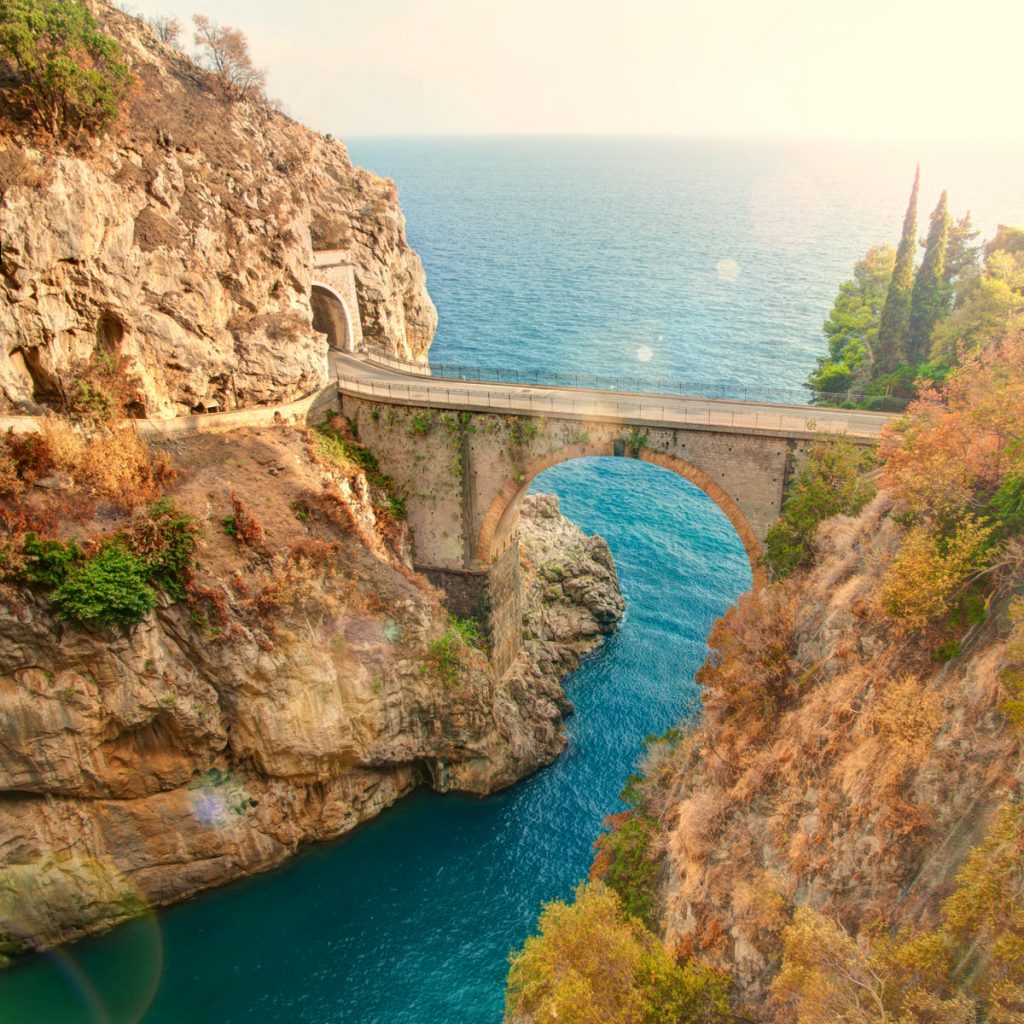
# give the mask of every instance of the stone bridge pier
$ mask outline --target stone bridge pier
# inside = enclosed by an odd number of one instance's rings
[[[404,496],[413,537],[415,567],[445,591],[454,614],[475,616],[486,626],[496,670],[503,673],[516,657],[521,645],[521,585],[517,530],[520,503],[532,479],[541,471],[566,460],[587,456],[633,457],[668,469],[691,481],[715,501],[732,523],[750,558],[755,588],[765,580],[760,544],[781,510],[787,477],[815,434],[695,425],[632,425],[621,420],[582,417],[529,415],[470,409],[454,410],[341,393],[341,411],[355,423],[361,441],[371,449]]]

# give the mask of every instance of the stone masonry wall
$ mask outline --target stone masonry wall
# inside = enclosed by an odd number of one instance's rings
[[[520,646],[518,557],[516,541],[519,507],[531,481],[540,471],[570,458],[619,454],[636,457],[682,475],[706,492],[730,519],[749,555],[756,587],[764,582],[760,543],[781,510],[785,484],[793,462],[801,457],[809,441],[723,428],[638,428],[617,422],[408,407],[342,394],[341,408],[404,496],[414,539],[414,564],[449,592],[449,605],[460,615],[484,607],[497,669],[510,666]]]

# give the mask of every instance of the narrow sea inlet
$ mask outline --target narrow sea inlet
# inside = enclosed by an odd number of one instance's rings
[[[507,791],[482,801],[425,794],[414,796],[338,842],[309,848],[285,866],[0,973],[0,1022],[298,1022],[302,1024],[498,1024],[508,953],[532,930],[541,901],[566,896],[586,873],[602,817],[619,809],[618,793],[641,752],[643,737],[695,716],[700,698],[693,683],[711,623],[749,584],[749,566],[738,538],[715,504],[671,473],[630,459],[588,459],[563,464],[537,478],[534,489],[559,493],[563,514],[610,541],[629,608],[621,630],[567,682],[577,712],[566,722],[570,744],[558,762]],[[868,245],[889,238],[905,203],[904,186],[916,160],[989,235],[997,218],[1024,219],[1013,159],[970,160],[965,152],[671,140],[361,140],[351,146],[353,160],[398,180],[412,243],[422,255],[441,324],[431,355],[436,362],[642,377],[647,382],[694,380],[799,388],[824,348],[820,327],[839,284]]]
[[[644,735],[663,731],[696,711],[699,699],[692,677],[705,656],[705,636],[713,620],[750,584],[749,562],[726,517],[697,489],[670,472],[630,459],[584,459],[560,465],[536,478],[535,490],[559,493],[563,513],[589,531],[603,534],[612,547],[628,609],[622,628],[569,680],[568,693],[577,710],[567,721],[570,746],[555,764],[506,792],[482,801],[424,794],[409,799],[343,840],[309,849],[280,870],[227,887],[95,940],[91,939],[0,974],[0,1003],[5,1024],[130,1020],[157,993],[144,1019],[151,1024],[178,1022],[274,1022],[358,1024],[496,1024],[500,1020],[507,953],[531,932],[541,901],[567,896],[587,871],[602,817],[621,808],[617,795],[640,753]]]

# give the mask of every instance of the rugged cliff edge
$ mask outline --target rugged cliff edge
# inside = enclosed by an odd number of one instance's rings
[[[423,360],[438,322],[419,259],[409,246],[394,184],[353,166],[343,144],[305,128],[257,98],[238,102],[218,91],[207,76],[181,53],[160,43],[147,26],[107,5],[98,5],[101,24],[120,42],[136,82],[110,134],[78,153],[53,151],[0,117],[0,208],[4,212],[0,286],[0,412],[37,412],[66,389],[74,366],[101,351],[118,351],[141,381],[138,414],[158,416],[288,402],[322,387],[327,380],[327,340],[312,329],[311,290],[312,249],[340,249],[353,267],[364,341],[373,350]]]
[[[310,431],[285,426],[189,436],[146,447],[126,419],[283,403],[321,389],[327,381],[328,337],[316,330],[311,298],[315,249],[352,271],[363,341],[371,350],[423,360],[437,324],[419,259],[408,246],[394,184],[352,166],[343,144],[298,125],[259,97],[233,95],[136,19],[97,3],[100,24],[121,46],[135,82],[110,133],[71,148],[44,141],[0,109],[0,201],[4,232],[0,270],[0,412],[43,413],[39,434],[0,437],[0,958],[104,929],[138,913],[280,863],[303,843],[341,835],[420,785],[482,795],[511,784],[554,758],[564,746],[562,679],[616,622],[623,608],[607,547],[561,520],[554,499],[532,499],[524,519],[529,642],[510,672],[496,678],[477,624],[449,617],[439,593],[413,571],[402,499],[341,417]]]
[[[315,434],[289,428],[194,437],[164,445],[181,475],[166,496],[195,516],[202,532],[189,603],[162,600],[157,612],[136,626],[94,630],[57,619],[47,599],[33,590],[7,588],[0,610],[0,953],[10,954],[101,930],[138,912],[283,862],[303,842],[339,836],[419,785],[483,794],[512,783],[555,757],[565,744],[560,719],[568,707],[558,683],[615,623],[623,608],[607,547],[560,518],[554,498],[531,498],[523,521],[526,559],[544,564],[529,581],[531,641],[510,674],[497,680],[472,634],[450,620],[433,588],[410,570],[408,531],[386,511],[386,498],[355,463],[323,457]],[[110,532],[129,518],[104,505],[94,520]]]
[[[988,619],[969,630],[958,657],[945,662],[936,658],[934,643],[909,639],[878,611],[878,593],[901,540],[889,496],[881,494],[855,519],[840,517],[821,526],[816,541],[816,567],[805,575],[742,598],[711,633],[712,659],[703,671],[705,715],[699,726],[654,748],[649,766],[646,812],[662,822],[659,841],[665,853],[662,924],[669,948],[682,958],[696,955],[729,972],[742,1013],[759,1020],[793,1020],[792,1010],[769,991],[782,959],[784,931],[800,907],[813,908],[857,935],[909,926],[933,927],[969,850],[982,839],[998,805],[1019,798],[1024,782],[1022,735],[1008,727],[1004,711],[1009,597],[1005,593],[990,605]],[[856,967],[853,955],[845,965],[837,958],[833,980]]]

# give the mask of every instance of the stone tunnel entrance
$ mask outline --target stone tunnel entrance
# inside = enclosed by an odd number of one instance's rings
[[[351,317],[345,301],[339,293],[329,286],[314,282],[311,287],[311,304],[314,330],[327,335],[330,348],[337,351],[348,352],[354,351],[354,335]]]

